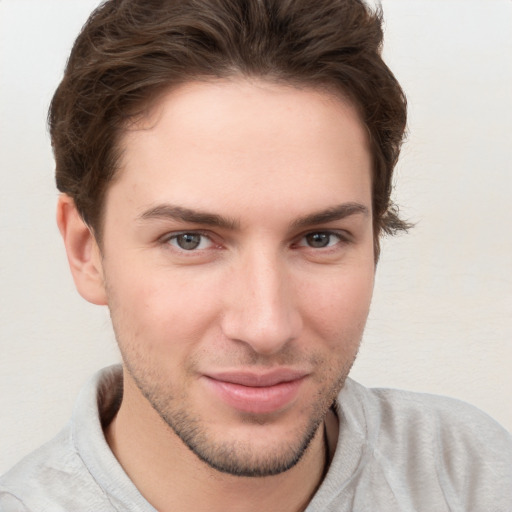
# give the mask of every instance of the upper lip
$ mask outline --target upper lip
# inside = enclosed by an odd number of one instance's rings
[[[286,382],[298,380],[306,376],[308,372],[299,370],[282,368],[272,370],[259,372],[251,371],[223,371],[207,373],[206,377],[216,380],[229,383],[252,387],[267,387]]]

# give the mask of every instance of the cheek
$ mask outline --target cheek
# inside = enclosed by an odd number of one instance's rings
[[[330,344],[337,346],[342,343],[348,347],[358,346],[367,318],[372,297],[374,280],[374,266],[362,267],[356,272],[345,273],[341,272],[330,279],[314,286],[309,286],[302,296],[307,296],[307,305],[303,306],[303,310],[308,311],[309,324]]]
[[[183,273],[164,272],[160,271],[153,274],[146,272],[138,274],[134,271],[126,273],[117,272],[110,275],[107,287],[112,318],[120,344],[144,344],[145,350],[153,350],[157,352],[164,352],[170,349],[186,350],[187,346],[193,343],[207,328],[213,324],[212,319],[215,315],[215,298],[207,279],[189,281]]]

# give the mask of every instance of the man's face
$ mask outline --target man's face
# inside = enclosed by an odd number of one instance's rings
[[[102,265],[112,320],[125,365],[126,393],[139,393],[143,409],[155,411],[200,458],[216,469],[238,475],[263,475],[279,473],[293,466],[300,458],[339,391],[356,356],[368,312],[373,285],[374,262],[371,208],[371,162],[365,131],[354,109],[345,101],[322,92],[242,79],[235,81],[190,83],[166,94],[140,125],[131,128],[122,140],[123,154],[119,176],[112,184],[106,197],[102,253]]]

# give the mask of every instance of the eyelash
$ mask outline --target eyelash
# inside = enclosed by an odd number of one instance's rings
[[[189,249],[185,249],[176,245],[170,243],[179,239],[179,237],[189,235],[193,237],[199,236],[203,239],[207,239],[213,246],[214,242],[211,235],[204,232],[191,230],[193,231],[185,231],[174,233],[167,235],[161,239],[162,243],[173,246],[173,248],[179,251],[186,253],[192,253],[201,250],[207,250],[209,248],[198,249],[195,247]],[[200,246],[203,240],[199,240],[199,244]]]
[[[196,252],[208,250],[216,245],[210,233],[199,231],[191,230],[172,233],[161,238],[161,242],[167,245],[171,245],[174,249],[183,253],[187,253],[191,254]],[[334,249],[339,244],[345,244],[350,243],[350,236],[344,232],[329,230],[317,230],[315,231],[310,231],[300,235],[292,245],[292,247],[304,247],[308,249],[329,251]],[[178,242],[172,245],[171,241],[177,241],[181,237],[187,235],[194,237],[201,237],[196,247],[191,247],[188,249],[178,246]],[[321,247],[314,247],[303,242],[308,238],[316,235],[329,236],[328,245]],[[210,241],[211,246],[204,248],[198,248],[202,243],[205,238]],[[331,243],[333,237],[338,240],[332,244]]]
[[[341,232],[329,230],[321,230],[319,231],[312,231],[304,234],[300,236],[299,241],[296,245],[316,250],[331,250],[335,248],[338,244],[345,244],[349,242],[349,237]],[[302,244],[301,242],[309,237],[319,236],[328,236],[328,245],[320,247],[314,247],[310,245]],[[337,240],[335,243],[331,244],[332,238],[336,238]]]

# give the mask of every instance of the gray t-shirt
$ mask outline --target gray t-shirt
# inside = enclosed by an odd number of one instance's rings
[[[482,412],[462,402],[442,397],[386,389],[368,389],[349,379],[338,397],[338,412],[340,423],[338,445],[326,477],[305,512],[409,512],[414,511],[437,512],[512,512],[512,436]],[[58,436],[24,459],[0,479],[0,512],[112,512],[116,511],[155,512],[154,508],[144,499],[124,472],[105,441],[102,425],[109,422],[119,405],[121,384],[121,367],[111,367],[100,372],[88,383],[79,396],[70,423]]]

